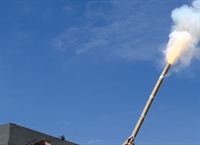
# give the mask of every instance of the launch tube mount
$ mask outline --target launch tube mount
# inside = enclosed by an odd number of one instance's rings
[[[135,144],[133,143],[136,136],[141,126],[148,111],[150,107],[157,92],[163,80],[163,79],[167,73],[171,65],[170,63],[167,63],[160,76],[158,80],[157,81],[156,85],[154,87],[154,89],[153,89],[151,94],[143,110],[141,115],[140,116],[136,125],[131,135],[122,145],[131,145]]]

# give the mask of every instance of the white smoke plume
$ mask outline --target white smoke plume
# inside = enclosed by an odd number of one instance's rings
[[[183,5],[182,7],[174,9],[172,12],[171,17],[173,21],[172,31],[169,35],[169,42],[168,42],[166,50],[164,52],[166,57],[166,61],[171,64],[178,63],[179,63],[179,67],[183,67],[188,66],[193,58],[199,58],[199,51],[198,44],[200,40],[200,0],[196,0],[194,1],[193,1],[191,6]]]

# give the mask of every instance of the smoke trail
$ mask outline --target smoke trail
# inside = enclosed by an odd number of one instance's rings
[[[165,58],[168,63],[172,64],[178,62],[183,66],[188,66],[190,63],[192,58],[194,57],[198,57],[198,50],[197,46],[200,40],[200,0],[197,0],[193,1],[192,6],[183,5],[182,7],[174,9],[172,12],[171,17],[174,23],[172,27],[172,31],[169,35],[169,42],[168,42],[166,50],[164,52],[166,56]]]

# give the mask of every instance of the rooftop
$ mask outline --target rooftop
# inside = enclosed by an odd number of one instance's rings
[[[35,139],[44,138],[54,140],[51,143],[51,145],[79,145],[75,143],[74,143],[61,139],[59,139],[56,137],[42,133],[37,131],[20,126],[12,123],[7,123],[9,124],[0,125],[0,145],[25,145],[29,142]]]

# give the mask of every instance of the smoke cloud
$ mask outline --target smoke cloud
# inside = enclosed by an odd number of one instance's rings
[[[174,9],[172,12],[171,17],[173,21],[172,30],[170,34],[169,35],[169,42],[168,42],[166,50],[164,52],[166,57],[165,58],[167,62],[171,64],[178,63],[182,67],[188,66],[193,58],[198,58],[199,56],[199,51],[198,47],[197,47],[200,40],[200,0],[196,0],[194,1],[193,1],[191,6],[183,5],[182,7]]]

